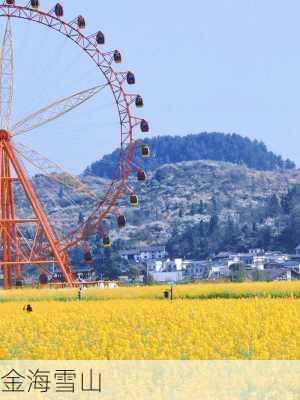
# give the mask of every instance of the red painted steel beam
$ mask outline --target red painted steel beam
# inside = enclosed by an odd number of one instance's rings
[[[18,264],[23,265],[41,265],[52,264],[56,262],[53,260],[44,260],[46,261],[40,260],[31,260],[33,261],[28,260],[26,261],[14,261],[0,262],[0,265],[12,265],[14,266]]]
[[[36,219],[2,219],[1,218],[0,223],[7,224],[12,224],[10,223],[17,224],[23,224],[32,223],[36,223],[40,220]]]
[[[21,184],[26,195],[46,238],[50,248],[53,253],[55,262],[57,263],[61,270],[68,285],[72,287],[74,284],[71,271],[65,255],[58,244],[54,233],[51,228],[36,196],[21,167],[9,140],[2,140],[2,152],[6,159],[11,162],[13,168]],[[5,261],[10,261],[10,257],[8,253],[7,245],[5,242],[3,248],[5,251],[3,265],[7,275],[6,267],[10,264],[5,264]],[[7,207],[4,201],[2,211],[4,210],[5,215],[4,219],[8,219],[11,218],[7,214]],[[34,264],[45,260],[32,260],[32,264]],[[10,278],[5,277],[6,280]]]

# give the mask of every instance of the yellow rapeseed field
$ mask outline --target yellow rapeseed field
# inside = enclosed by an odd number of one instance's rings
[[[172,302],[162,299],[162,292],[166,287],[103,289],[92,289],[83,293],[83,302],[76,301],[76,290],[32,290],[0,292],[0,328],[2,332],[0,346],[0,359],[116,359],[127,360],[228,359],[300,359],[300,301],[294,294],[299,292],[299,283],[278,283],[238,284],[209,284],[177,286],[174,291],[176,299]],[[197,299],[198,295],[217,293],[265,293],[265,298],[258,297],[237,299]],[[23,306],[30,300],[33,307],[33,313],[23,312]],[[270,298],[273,293],[290,293],[286,298]],[[194,296],[196,299],[187,299],[186,295]]]

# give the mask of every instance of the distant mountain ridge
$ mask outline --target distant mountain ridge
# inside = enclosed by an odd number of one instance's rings
[[[146,169],[152,171],[165,164],[187,161],[208,160],[229,162],[234,164],[243,165],[251,169],[262,171],[287,170],[295,168],[295,164],[289,159],[285,160],[280,156],[268,150],[265,144],[236,134],[210,133],[191,134],[186,136],[159,136],[143,140],[150,146],[151,152],[151,157],[143,162]],[[115,150],[113,153],[106,155],[101,159],[90,165],[84,172],[84,176],[91,175],[106,178],[112,178],[117,160],[119,155],[119,150]],[[139,163],[141,158],[137,154],[134,162]]]

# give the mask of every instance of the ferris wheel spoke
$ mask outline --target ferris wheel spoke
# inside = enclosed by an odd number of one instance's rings
[[[77,177],[65,171],[61,166],[42,155],[38,152],[34,150],[29,148],[23,144],[14,142],[13,147],[17,154],[22,158],[49,178],[83,196],[91,198],[95,200],[99,200],[97,194],[93,191],[86,185]]]
[[[110,84],[105,84],[103,85],[99,85],[89,89],[73,94],[72,95],[59,100],[31,114],[25,118],[15,124],[12,128],[12,135],[15,136],[25,133],[29,132],[46,124],[57,119],[62,116],[78,107],[93,97],[108,86]]]
[[[1,128],[7,130],[10,128],[10,124],[12,111],[13,94],[14,80],[14,63],[13,42],[11,21],[8,17],[5,31],[2,42],[0,62],[0,110]]]

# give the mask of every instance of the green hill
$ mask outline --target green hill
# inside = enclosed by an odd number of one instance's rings
[[[296,165],[291,161],[282,159],[282,157],[268,150],[265,144],[236,134],[210,133],[199,134],[183,136],[159,136],[143,141],[150,146],[152,154],[150,158],[145,161],[143,159],[143,164],[148,171],[152,171],[165,164],[187,161],[208,160],[229,162],[234,164],[243,165],[251,169],[262,171],[268,171],[294,169]],[[114,152],[93,163],[85,170],[84,175],[91,175],[106,178],[112,178],[119,154],[119,150],[115,150]],[[140,163],[139,156],[137,155],[134,161]]]

